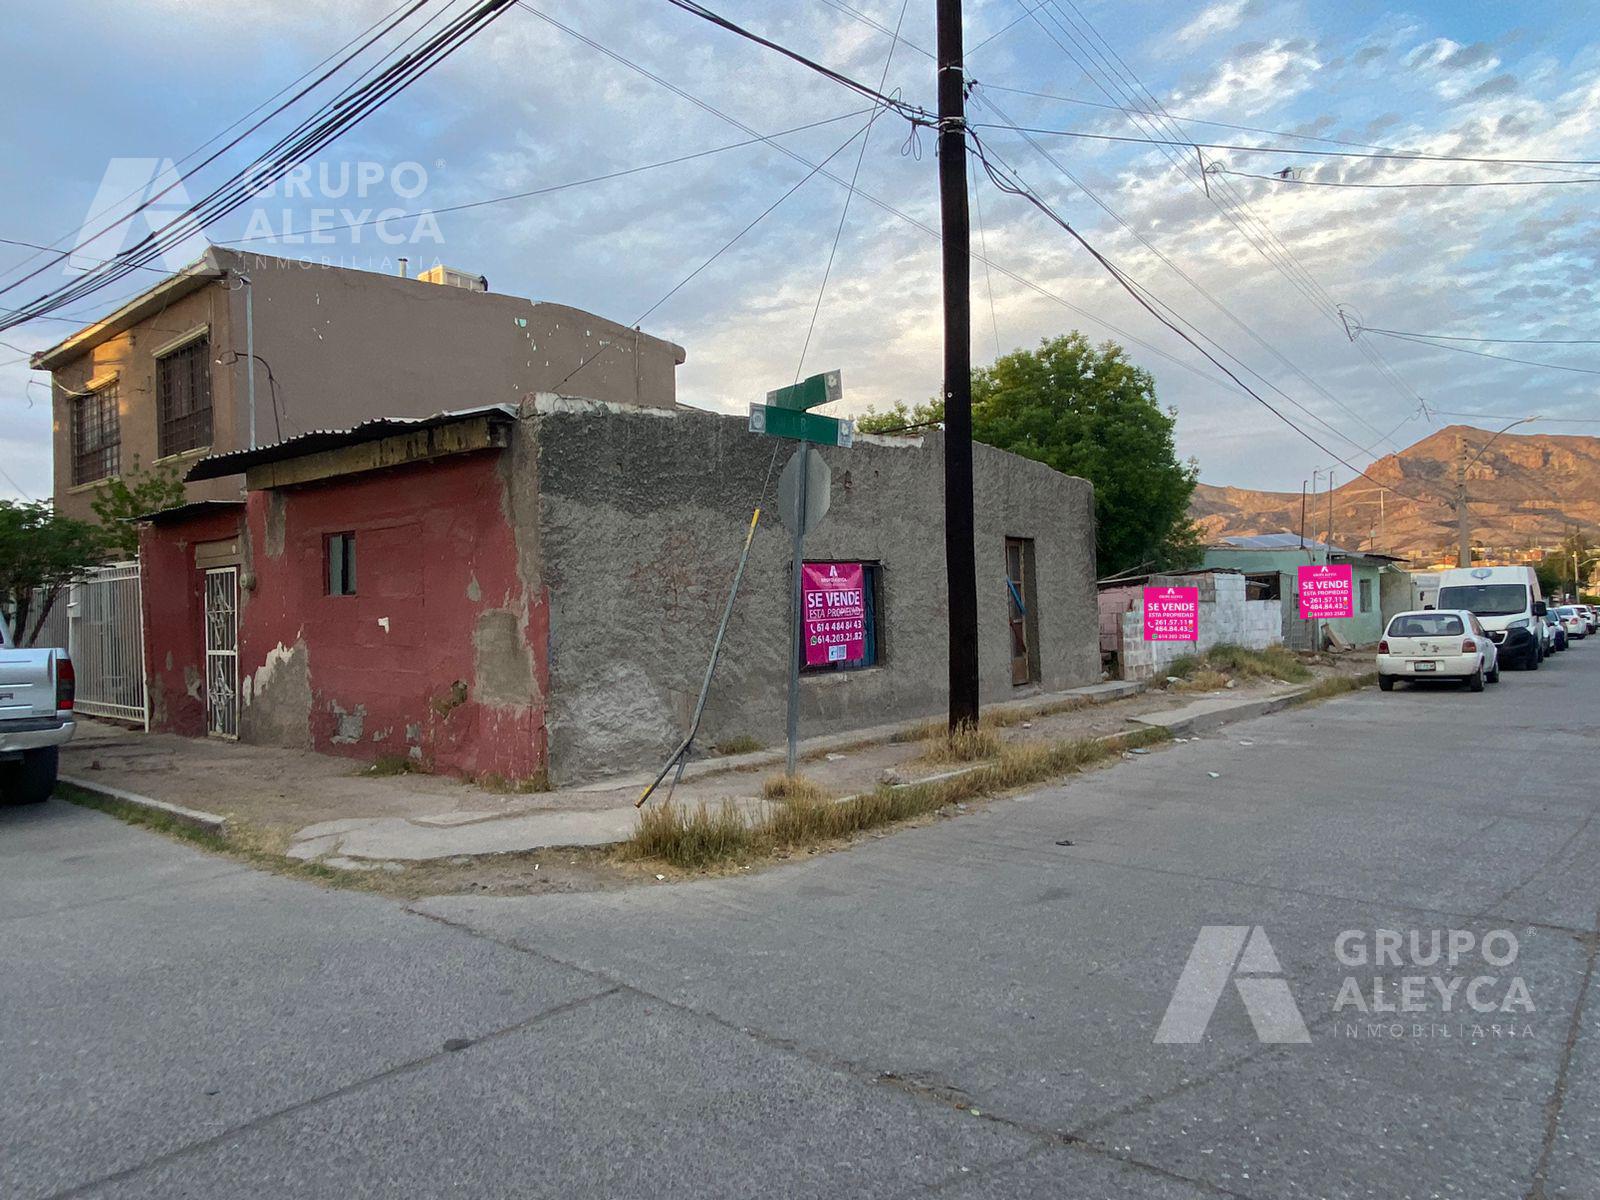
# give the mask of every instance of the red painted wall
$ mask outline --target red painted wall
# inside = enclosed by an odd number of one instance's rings
[[[224,510],[188,519],[180,524],[144,527],[140,536],[141,587],[144,622],[146,675],[151,703],[151,728],[193,736],[206,734],[206,714],[204,698],[203,573],[195,567],[195,544],[232,538],[239,533],[243,510]]]
[[[284,489],[281,546],[268,544],[270,492],[251,492],[245,514],[254,586],[242,589],[240,626],[241,738],[296,744],[366,760],[403,755],[433,770],[473,776],[489,773],[524,780],[545,766],[548,608],[542,593],[529,597],[519,576],[515,540],[504,513],[497,453],[488,452]],[[202,631],[197,584],[190,605],[150,607],[146,639],[153,665],[177,642],[199,656]],[[355,533],[357,588],[354,596],[326,595],[325,537],[342,532]],[[182,527],[147,530],[147,595],[183,568],[174,551]],[[204,732],[203,708],[198,728],[186,707],[170,713],[163,727],[186,733]],[[479,649],[485,613],[496,637]],[[190,550],[187,571],[196,576]]]

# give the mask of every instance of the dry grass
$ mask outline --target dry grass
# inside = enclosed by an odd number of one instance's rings
[[[764,799],[773,801],[796,802],[827,800],[829,794],[818,784],[804,775],[772,775],[763,780],[761,794]]]
[[[1312,678],[1312,673],[1298,655],[1282,646],[1274,646],[1258,650],[1220,643],[1201,654],[1183,656],[1168,666],[1167,674],[1188,681],[1205,672],[1222,677],[1222,684],[1211,687],[1224,686],[1228,679],[1240,680],[1275,679],[1290,682],[1304,682]],[[1185,690],[1210,690],[1191,686]]]
[[[997,731],[1037,719],[1091,707],[1094,703],[1086,697],[1069,697],[1052,703],[1031,707],[986,709],[980,716],[978,730]],[[929,720],[898,731],[888,738],[889,744],[900,744],[931,741],[944,738],[948,732],[948,723],[943,720]]]
[[[683,869],[698,870],[850,838],[869,830],[932,813],[947,806],[1056,778],[1121,754],[1124,750],[1168,740],[1166,730],[1147,729],[1110,739],[1083,739],[1001,746],[996,760],[946,779],[877,789],[835,802],[809,781],[801,780],[765,812],[754,812],[729,802],[713,808],[703,804],[691,808],[665,803],[643,810],[635,835],[617,850],[620,858],[655,860]],[[767,784],[787,781],[775,776]]]
[[[500,794],[531,794],[552,791],[547,769],[542,769],[533,775],[520,778],[510,778],[497,773],[484,773],[474,779],[474,783],[483,791]]]
[[[1230,681],[1229,676],[1210,667],[1201,667],[1182,677],[1178,684],[1172,685],[1174,690],[1184,692],[1209,692],[1225,689]]]
[[[1294,703],[1298,705],[1326,699],[1375,685],[1378,678],[1376,671],[1356,676],[1335,676],[1324,678],[1300,695],[1294,698]]]
[[[415,773],[425,773],[420,763],[405,755],[381,755],[373,762],[360,770],[358,774],[368,777],[389,777]]]
[[[764,749],[763,744],[752,736],[746,735],[735,735],[716,742],[712,746],[713,752],[720,756],[732,756],[755,752]]]
[[[926,748],[920,759],[923,763],[942,765],[981,761],[999,757],[1004,746],[998,732],[980,725],[965,725],[953,731],[943,727],[927,740]]]

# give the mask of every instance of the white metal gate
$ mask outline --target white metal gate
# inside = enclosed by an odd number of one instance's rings
[[[236,739],[238,730],[237,595],[237,567],[227,567],[205,571],[205,651],[207,728],[210,735]]]
[[[132,562],[98,568],[83,581],[72,586],[64,604],[68,617],[65,644],[74,663],[76,678],[75,709],[87,715],[148,723],[144,667],[139,564]]]

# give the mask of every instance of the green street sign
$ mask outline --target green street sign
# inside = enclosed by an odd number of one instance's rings
[[[766,400],[767,405],[793,410],[807,410],[842,398],[842,385],[841,372],[836,370],[812,376],[796,384],[767,392]]]
[[[749,428],[751,432],[815,443],[848,448],[853,445],[854,421],[828,417],[794,409],[753,403],[750,407]]]

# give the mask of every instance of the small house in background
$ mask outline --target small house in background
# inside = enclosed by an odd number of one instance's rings
[[[1220,568],[1203,568],[1191,571],[1114,579],[1101,585],[1098,594],[1101,660],[1116,678],[1135,680],[1153,678],[1178,658],[1225,643],[1258,650],[1283,642],[1279,602],[1264,599],[1265,585],[1249,582],[1239,571]],[[1195,587],[1199,604],[1196,641],[1146,641],[1144,635],[1144,588]]]
[[[415,418],[384,418],[200,460],[190,480],[244,476],[244,502],[194,503],[149,517],[141,532],[151,728],[374,758],[402,757],[443,772],[571,782],[657,764],[685,733],[753,510],[762,511],[698,744],[750,739],[767,746],[782,743],[789,662],[791,536],[772,515],[776,468],[794,445],[750,432],[744,417],[541,395],[517,406],[496,404]],[[937,714],[947,705],[948,654],[941,433],[916,437],[857,436],[853,448],[815,448],[832,471],[831,510],[806,542],[808,564],[858,566],[866,612],[857,656],[803,669],[801,731],[810,736]],[[1093,487],[1015,454],[974,445],[982,698],[991,701],[1060,690],[1097,681]]]
[[[1282,642],[1291,648],[1307,650],[1323,648],[1317,644],[1317,622],[1300,618],[1297,570],[1300,566],[1327,562],[1352,566],[1354,616],[1329,623],[1335,636],[1350,645],[1366,645],[1378,642],[1390,616],[1411,607],[1411,579],[1402,557],[1371,551],[1357,551],[1290,533],[1224,537],[1206,549],[1203,565],[1237,570],[1261,589],[1262,598],[1279,601],[1282,615]]]

